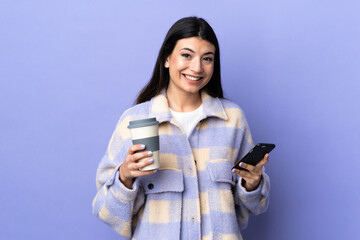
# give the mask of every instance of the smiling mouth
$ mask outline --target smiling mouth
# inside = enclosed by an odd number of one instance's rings
[[[203,78],[201,77],[195,77],[184,74],[182,75],[189,80],[194,81],[198,81]]]

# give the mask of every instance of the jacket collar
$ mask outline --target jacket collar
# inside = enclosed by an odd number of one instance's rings
[[[160,94],[152,98],[150,101],[149,117],[155,117],[161,123],[166,121],[170,122],[172,118],[169,108],[169,106],[166,95],[166,91],[164,88],[160,93]],[[206,93],[206,91],[201,91],[201,96],[203,107],[203,119],[210,117],[216,117],[225,120],[229,119],[228,118],[224,110],[224,108],[219,98],[215,98]]]

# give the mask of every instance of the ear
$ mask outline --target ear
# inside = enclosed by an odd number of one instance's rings
[[[165,68],[169,68],[169,57],[167,57],[165,62],[164,65]]]

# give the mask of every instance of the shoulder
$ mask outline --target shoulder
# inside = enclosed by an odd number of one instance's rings
[[[122,139],[126,139],[130,137],[129,132],[127,129],[128,126],[130,121],[145,118],[148,116],[149,110],[149,102],[143,102],[145,103],[138,104],[131,107],[124,111],[117,123],[116,125],[115,132],[114,130],[115,136],[121,137]]]
[[[124,123],[126,124],[130,121],[139,119],[144,118],[145,118],[149,115],[149,111],[150,101],[148,101],[143,103],[137,104],[125,110],[120,117],[118,124]]]
[[[143,103],[137,104],[131,107],[124,111],[124,112],[121,117],[127,117],[131,116],[135,118],[136,118],[137,115],[148,115],[149,113],[149,111],[150,101],[148,101]]]
[[[240,129],[244,131],[248,128],[248,124],[243,109],[236,103],[228,99],[223,99],[218,98],[222,105],[222,106],[227,118],[225,121],[226,126],[231,126],[237,129]]]
[[[244,112],[240,106],[236,103],[228,99],[219,98],[219,100],[221,103],[228,118],[231,119],[245,119],[245,115]]]

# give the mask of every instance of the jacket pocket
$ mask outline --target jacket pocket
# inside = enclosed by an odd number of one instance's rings
[[[233,172],[232,174],[232,170],[233,164],[226,159],[215,159],[207,162],[207,167],[210,177],[213,182],[224,183],[230,183],[233,187],[235,184],[235,177]]]
[[[228,233],[232,233],[227,236],[226,239],[239,239],[235,236],[240,236],[240,233],[237,228],[237,219],[235,207],[234,191],[236,178],[235,174],[231,172],[233,165],[231,162],[226,159],[212,159],[207,162],[207,169],[209,176],[210,180],[208,184],[210,191],[207,192],[208,197],[207,198],[209,209],[209,217],[211,222],[216,223],[223,223],[219,229],[219,232]],[[223,238],[225,237],[223,234]]]
[[[156,173],[150,175],[144,176],[142,176],[140,180],[141,184],[143,187],[145,194],[151,194],[171,192],[177,192],[179,193],[184,191],[184,184],[183,175],[182,171],[178,170],[161,170]]]
[[[140,177],[139,180],[145,194],[145,202],[142,215],[136,228],[134,235],[134,239],[162,240],[173,239],[179,239],[181,226],[182,204],[184,184],[183,174],[181,170],[173,170],[165,169],[167,170],[162,170],[150,175]]]

